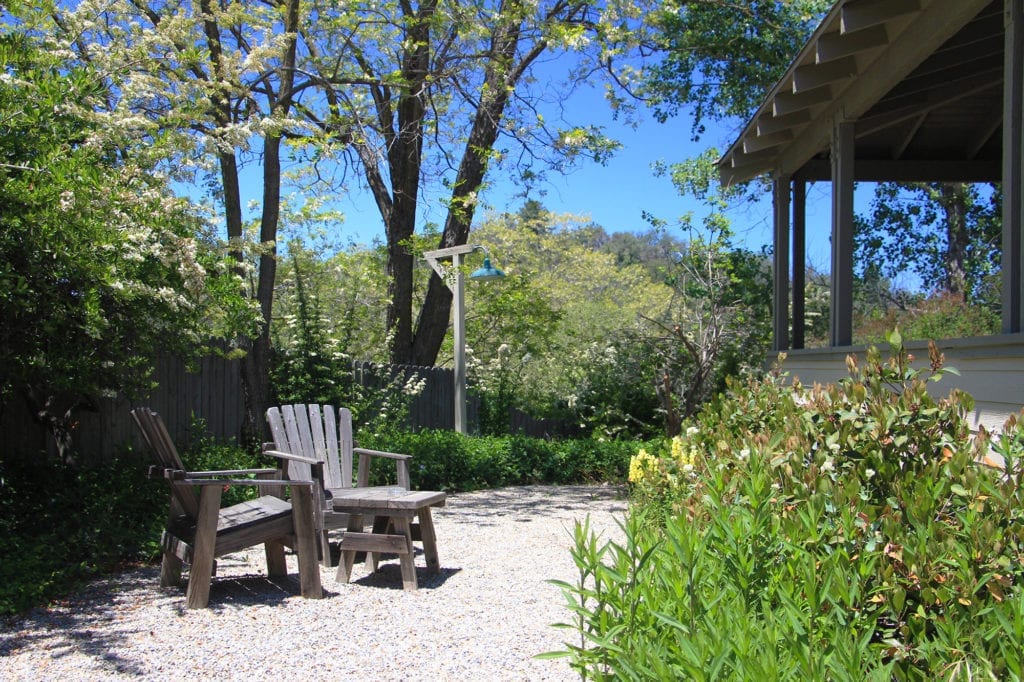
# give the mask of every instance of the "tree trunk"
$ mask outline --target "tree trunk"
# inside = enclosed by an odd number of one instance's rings
[[[427,91],[426,80],[430,63],[429,41],[430,37],[430,22],[436,8],[436,1],[422,3],[415,16],[407,16],[407,48],[403,56],[402,67],[404,90],[397,107],[398,127],[389,146],[388,159],[391,175],[392,199],[389,215],[385,216],[388,258],[386,267],[389,283],[389,304],[387,312],[387,328],[391,337],[390,358],[394,364],[409,364],[412,352],[412,310],[414,258],[408,243],[415,231],[418,197],[422,166],[422,153],[426,104],[423,98]],[[390,111],[379,113],[391,124]]]
[[[966,303],[968,296],[966,281],[966,262],[970,241],[967,223],[968,199],[966,185],[962,183],[942,183],[937,190],[937,197],[945,216],[947,247],[945,262],[945,288],[950,293]]]
[[[546,48],[546,43],[541,41],[517,64],[512,66],[520,36],[520,24],[511,23],[496,31],[492,43],[492,50],[482,89],[485,94],[478,107],[454,185],[448,213],[439,248],[463,245],[467,243],[476,206],[476,195],[483,183],[490,151],[494,146],[509,98],[514,86],[528,67]],[[411,353],[412,364],[430,366],[434,364],[447,331],[452,302],[451,292],[435,273],[431,277],[423,307],[420,313]]]

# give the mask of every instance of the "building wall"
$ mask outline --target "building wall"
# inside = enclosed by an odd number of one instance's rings
[[[930,384],[929,389],[935,396],[945,396],[955,387],[973,395],[976,403],[972,417],[974,426],[983,425],[989,430],[1000,430],[1009,415],[1020,413],[1024,407],[1024,333],[965,339],[942,340],[937,344],[945,356],[946,366],[956,368],[961,376],[947,375],[940,381]],[[841,348],[789,350],[783,368],[792,378],[798,378],[805,385],[832,383],[848,375],[845,364],[846,356],[853,352],[861,362],[866,354],[864,345]],[[909,342],[905,345],[914,357],[914,366],[925,368],[929,365],[927,342]],[[773,352],[768,361],[773,363],[776,357]],[[886,357],[885,348],[880,347]]]

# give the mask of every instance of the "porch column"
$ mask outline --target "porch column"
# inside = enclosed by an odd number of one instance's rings
[[[1002,333],[1016,333],[1024,331],[1024,281],[1022,277],[1022,262],[1024,256],[1024,170],[1024,51],[1024,0],[1004,0],[1005,48],[1004,69],[1003,168],[1002,317]]]
[[[794,180],[792,197],[793,205],[792,284],[792,349],[804,349],[805,341],[806,245],[806,181],[802,179]]]
[[[852,345],[853,224],[854,166],[855,139],[853,123],[837,120],[834,125],[831,146],[832,204],[830,315],[830,347]]]
[[[777,351],[787,350],[789,346],[789,285],[790,281],[789,268],[790,193],[790,178],[786,176],[775,177],[773,184],[774,231],[773,242],[773,349]]]

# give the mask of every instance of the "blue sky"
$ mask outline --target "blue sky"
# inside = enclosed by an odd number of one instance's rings
[[[608,106],[596,90],[583,88],[566,101],[567,118],[574,123],[604,125],[607,133],[623,144],[606,165],[584,162],[562,177],[552,174],[531,198],[539,200],[549,211],[587,216],[610,232],[641,232],[650,228],[643,218],[644,211],[666,220],[674,236],[685,237],[675,226],[679,217],[691,211],[697,216],[703,215],[704,208],[692,198],[679,196],[668,178],[656,176],[652,166],[657,161],[673,163],[698,154],[711,145],[723,150],[737,134],[740,122],[710,127],[699,143],[690,140],[691,118],[683,115],[662,124],[649,117],[636,129],[612,119]],[[383,239],[383,230],[376,207],[367,193],[340,198],[338,206],[347,218],[338,231],[342,240],[364,244]],[[737,244],[756,250],[771,242],[771,197],[766,197],[757,205],[741,207],[730,213]],[[814,225],[828,225],[828,187],[820,184],[810,187],[808,197],[809,263],[822,271],[828,269],[828,234],[814,234]],[[484,207],[477,214],[477,222],[489,212],[515,212],[522,206],[523,199],[518,188],[498,171],[488,175],[489,187],[481,195]],[[439,203],[423,200],[422,222],[443,223],[444,215]]]

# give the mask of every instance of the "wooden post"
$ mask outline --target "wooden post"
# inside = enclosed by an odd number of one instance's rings
[[[780,352],[789,348],[789,291],[790,277],[789,272],[790,178],[786,176],[775,177],[773,184],[774,231],[773,238],[774,245],[773,254],[773,349]]]
[[[805,345],[805,312],[806,274],[806,180],[799,179],[794,181],[793,188],[793,232],[792,255],[792,349],[802,349]]]
[[[1024,331],[1024,281],[1022,277],[1022,262],[1024,258],[1024,0],[1005,0],[1004,8],[1005,48],[1004,65],[1003,174],[1002,309],[1002,333],[1016,333]]]
[[[832,257],[830,312],[830,347],[847,346],[852,344],[853,227],[854,207],[854,156],[855,152],[854,123],[837,120],[834,125],[831,148],[832,186]]]

